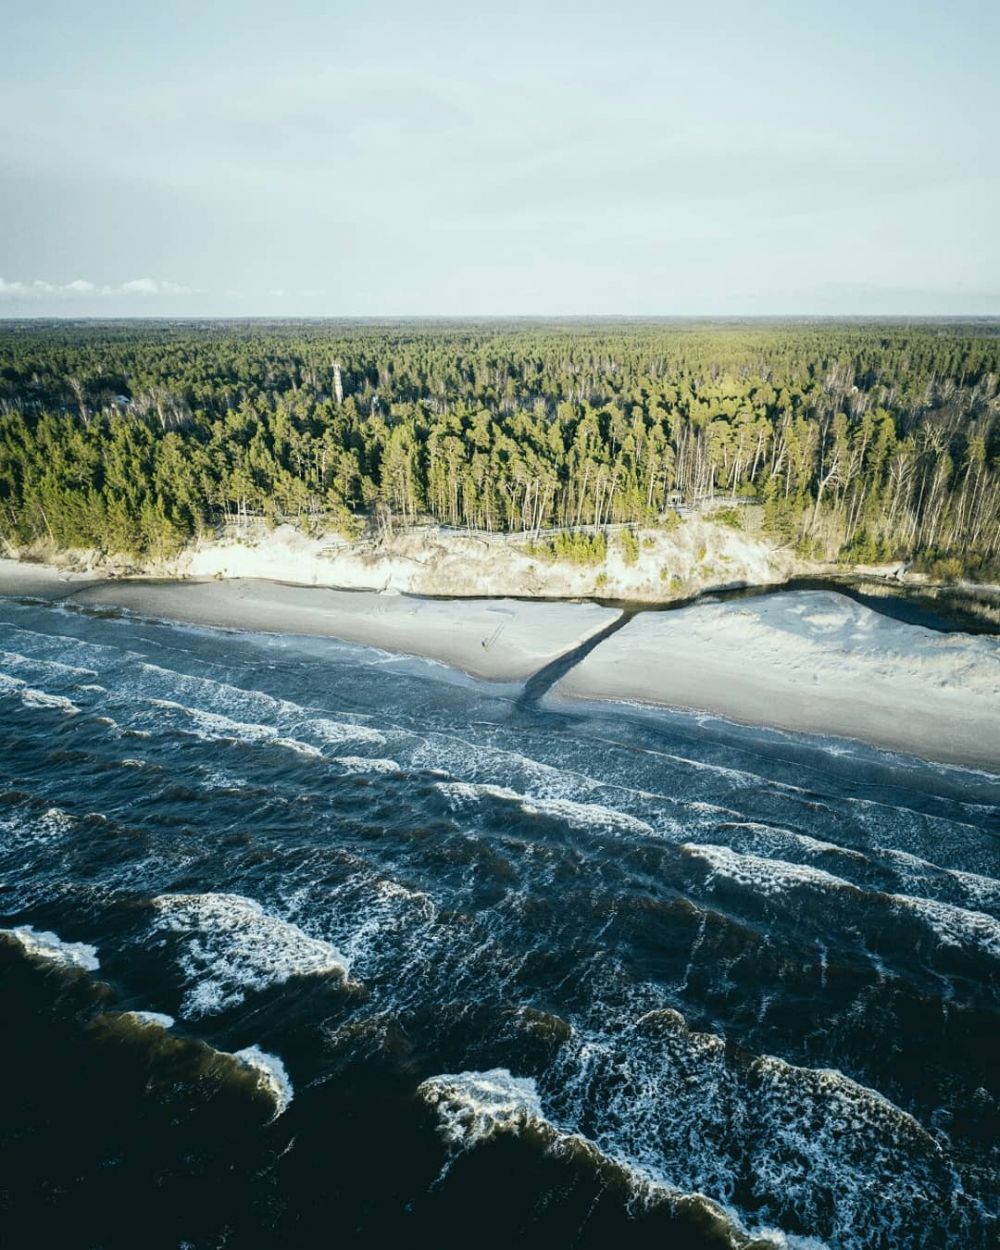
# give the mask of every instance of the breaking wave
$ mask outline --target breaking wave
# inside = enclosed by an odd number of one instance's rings
[[[5,935],[17,942],[25,952],[35,958],[55,963],[65,967],[96,972],[100,967],[97,948],[89,944],[63,941],[55,932],[37,930],[31,924],[0,930]]]
[[[346,979],[349,967],[340,952],[328,943],[310,937],[299,928],[266,912],[256,901],[237,895],[218,893],[188,895],[166,895],[152,899],[156,915],[153,933],[177,935],[180,940],[179,964],[187,983],[182,1005],[184,1016],[195,1018],[216,1013],[242,1003],[247,995],[298,977],[333,974]]]
[[[63,695],[53,694],[33,687],[21,679],[0,672],[0,695],[17,695],[25,708],[43,708],[57,710],[70,714],[76,714],[81,710],[71,699]]]
[[[283,1114],[292,1100],[294,1091],[283,1062],[277,1056],[264,1051],[255,1044],[232,1053],[234,1059],[254,1072],[261,1088],[273,1099],[275,1106],[274,1119]]]
[[[840,757],[789,734],[773,741],[718,722],[610,708],[554,711],[513,706],[510,692],[474,682],[438,682],[427,666],[366,664],[366,652],[261,635],[249,638],[0,603],[9,720],[0,727],[0,922],[30,960],[10,959],[11,984],[64,995],[72,1010],[91,993],[105,1018],[132,1017],[115,1035],[146,1086],[146,1063],[162,1072],[140,1099],[183,1087],[201,1127],[221,1114],[226,1154],[175,1156],[162,1174],[196,1156],[232,1211],[253,1209],[257,1229],[309,1198],[376,1243],[372,1213],[398,1204],[402,1229],[450,1210],[468,1234],[468,1194],[503,1194],[494,1222],[524,1198],[518,1226],[529,1245],[551,1218],[550,1244],[670,1244],[670,1225],[641,1224],[652,1211],[693,1212],[691,1244],[850,1250],[986,1250],[997,1229],[994,1129],[1000,1106],[986,1078],[998,1019],[994,987],[1000,935],[993,782],[871,753],[859,744]],[[262,1153],[233,1191],[241,1150],[259,1140]],[[514,1185],[490,1167],[511,1158],[524,1168]],[[554,1174],[559,1180],[528,1199],[517,1187]],[[39,975],[44,967],[101,973],[101,977]],[[167,1153],[186,1122],[181,1116],[161,1137]],[[62,941],[57,932],[84,934],[97,944]]]
[[[548,799],[522,794],[505,787],[486,784],[472,784],[464,782],[436,782],[436,788],[456,807],[466,803],[479,803],[484,797],[515,803],[526,815],[543,815],[562,820],[570,826],[587,831],[600,828],[627,833],[652,835],[654,831],[648,823],[631,815],[601,805],[577,802],[567,799]]]
[[[848,890],[856,888],[844,879],[812,866],[764,858],[753,854],[741,854],[723,846],[690,843],[682,845],[681,850],[691,856],[704,861],[710,868],[709,883],[717,879],[726,879],[768,898],[796,888],[808,888],[824,890]]]

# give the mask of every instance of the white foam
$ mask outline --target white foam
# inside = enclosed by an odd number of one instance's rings
[[[292,977],[331,974],[347,977],[348,965],[343,955],[330,943],[310,937],[297,926],[267,913],[256,901],[235,894],[207,893],[190,895],[160,895],[152,900],[157,913],[154,930],[182,934],[185,940],[180,965],[189,983],[183,1002],[183,1013],[190,1018],[215,1013],[239,1004],[248,993],[286,982]]]
[[[19,695],[23,706],[33,708],[50,708],[72,714],[77,714],[81,710],[73,701],[64,696],[51,694],[30,686],[21,679],[0,672],[0,694]]]
[[[435,787],[454,805],[479,801],[486,796],[516,803],[526,814],[552,816],[578,828],[589,830],[603,828],[636,834],[651,835],[655,832],[650,824],[636,817],[599,804],[588,804],[566,799],[547,799],[519,793],[506,787],[483,783],[458,782],[435,782]]]
[[[55,932],[37,930],[31,925],[4,929],[0,929],[0,933],[4,933],[19,942],[23,949],[33,956],[69,967],[92,971],[98,970],[100,966],[96,947],[85,943],[64,942]]]
[[[773,896],[797,887],[807,887],[825,889],[858,889],[847,881],[816,867],[765,858],[756,855],[738,853],[725,846],[685,843],[680,848],[682,852],[706,861],[711,867],[710,881],[721,877],[753,889],[766,896]]]
[[[310,744],[289,738],[275,738],[276,745],[282,746],[290,749],[301,755],[311,758],[323,758],[323,752],[318,748]]]
[[[132,1011],[125,1014],[141,1023],[162,1027],[164,1029],[169,1029],[173,1027],[176,1019],[168,1014],[154,1011],[143,1011]]]
[[[229,790],[237,790],[245,788],[248,783],[245,779],[224,770],[213,769],[207,772],[206,781],[210,788]]]
[[[276,739],[278,731],[272,727],[260,724],[235,720],[222,714],[191,707],[171,700],[151,699],[150,702],[155,706],[179,712],[193,722],[194,728],[190,731],[203,740],[236,740],[254,742]]]
[[[400,766],[396,761],[384,758],[373,758],[354,756],[337,756],[334,761],[355,773],[393,773],[401,771]]]
[[[916,915],[930,927],[942,944],[954,947],[972,947],[1000,960],[1000,921],[985,913],[966,909],[936,900],[896,894],[890,894],[889,898],[895,907]]]
[[[26,889],[29,899],[39,887],[36,874],[39,867],[45,868],[44,857],[51,853],[45,849],[71,837],[78,824],[77,819],[56,806],[39,815],[24,807],[19,807],[0,815],[0,856],[17,856],[8,861],[8,867],[18,879],[20,907],[26,906],[25,896],[21,891]],[[44,888],[36,897],[44,898]],[[7,909],[13,910],[10,898]]]
[[[74,818],[63,810],[57,807],[53,807],[46,810],[36,824],[36,834],[37,840],[49,841],[69,833],[75,826],[76,822]]]
[[[416,1092],[437,1112],[442,1136],[449,1145],[465,1149],[500,1132],[517,1133],[532,1121],[545,1121],[535,1081],[530,1078],[516,1078],[504,1067],[482,1072],[472,1071],[434,1076],[421,1084]]]
[[[386,741],[384,734],[367,726],[337,721],[328,718],[320,717],[306,719],[301,724],[330,744],[336,744],[353,741],[366,742],[376,745],[384,745]]]
[[[283,1063],[278,1056],[262,1050],[256,1044],[232,1053],[234,1058],[257,1075],[258,1083],[272,1098],[275,1104],[274,1120],[281,1115],[292,1101],[294,1092],[293,1087]]]
[[[0,663],[5,669],[24,670],[42,670],[57,677],[67,676],[72,677],[96,677],[97,673],[93,670],[46,658],[25,656],[17,652],[0,651]]]
[[[397,988],[396,993],[405,993],[404,987],[417,992],[429,968],[440,970],[441,959],[447,955],[447,934],[437,928],[438,908],[427,894],[390,879],[374,875],[365,864],[358,872],[351,875],[336,893],[337,918],[344,932],[338,940],[352,967],[362,978],[375,977],[385,970],[387,959],[392,961],[392,979]]]

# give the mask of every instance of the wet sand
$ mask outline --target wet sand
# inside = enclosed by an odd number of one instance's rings
[[[585,603],[554,603],[507,600],[437,600],[361,591],[346,591],[244,579],[158,583],[134,581],[105,582],[74,593],[73,602],[81,606],[123,608],[142,615],[194,624],[267,632],[325,636],[439,661],[459,668],[476,677],[505,682],[522,681],[620,616],[616,610]]]

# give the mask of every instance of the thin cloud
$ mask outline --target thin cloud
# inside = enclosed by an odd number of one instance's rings
[[[195,293],[192,289],[173,282],[145,277],[132,279],[117,285],[96,283],[80,277],[60,284],[40,279],[31,281],[9,280],[0,276],[0,298],[15,299],[50,298],[109,298],[121,296],[146,297],[186,295]]]

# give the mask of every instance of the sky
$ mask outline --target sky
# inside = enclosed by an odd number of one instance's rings
[[[271,0],[0,0],[0,317],[42,316],[927,315],[1000,315],[1000,4],[993,0],[741,0],[437,3],[414,0]]]

